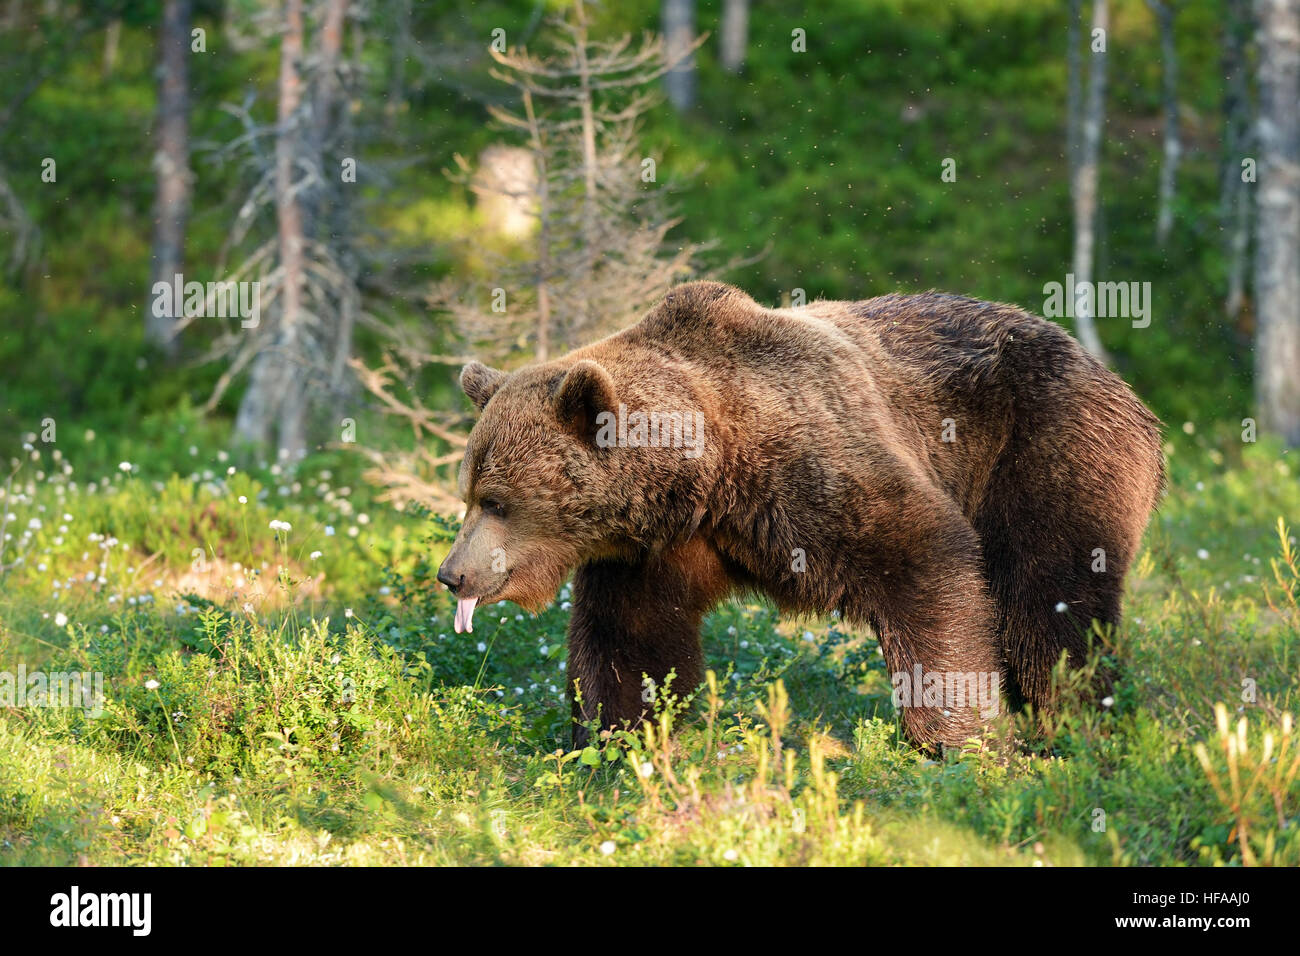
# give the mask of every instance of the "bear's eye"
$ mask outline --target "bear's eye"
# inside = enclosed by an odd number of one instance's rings
[[[480,505],[481,509],[486,513],[499,517],[504,517],[505,513],[505,508],[503,504],[496,499],[490,498],[481,500]]]

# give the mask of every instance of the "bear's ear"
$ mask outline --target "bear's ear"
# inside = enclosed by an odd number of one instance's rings
[[[583,359],[575,363],[559,382],[553,394],[553,402],[555,413],[560,423],[579,436],[588,439],[594,439],[598,423],[598,416],[604,412],[614,413],[617,407],[617,393],[613,380],[605,369],[594,361]]]
[[[472,361],[465,365],[460,374],[460,386],[480,412],[497,390],[506,376],[504,372],[490,368],[477,361]]]

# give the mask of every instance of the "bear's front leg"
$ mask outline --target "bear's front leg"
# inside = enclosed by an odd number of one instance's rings
[[[730,585],[716,552],[696,537],[659,555],[633,561],[601,560],[582,565],[574,575],[573,610],[568,633],[568,689],[574,723],[573,746],[585,746],[588,734],[581,723],[599,718],[602,729],[633,725],[652,710],[655,697],[670,672],[675,672],[673,690],[681,696],[694,690],[703,678],[703,659],[699,630],[702,617],[726,592]]]

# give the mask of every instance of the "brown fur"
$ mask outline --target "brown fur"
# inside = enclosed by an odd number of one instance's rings
[[[462,476],[466,523],[439,576],[459,593],[541,607],[576,566],[568,671],[584,698],[574,717],[600,716],[606,727],[642,717],[642,674],[660,684],[671,669],[682,689],[701,680],[700,620],[722,597],[739,589],[762,592],[787,611],[823,613],[835,610],[876,630],[889,671],[1000,673],[1012,700],[1049,706],[1050,672],[1063,651],[1081,664],[1090,620],[1118,624],[1123,577],[1164,483],[1158,422],[1123,383],[1057,326],[1013,307],[935,293],[767,310],[729,285],[701,281],[678,287],[633,327],[561,358],[506,375],[471,362],[461,382],[483,413],[469,440]],[[673,448],[599,447],[594,439],[596,416],[617,406],[702,412],[706,426],[699,458]],[[917,743],[959,743],[982,726],[974,707],[904,708],[904,730]],[[1092,571],[1095,548],[1105,550],[1106,572]],[[953,421],[956,441],[943,442],[945,419]],[[806,571],[795,570],[796,548],[806,554]],[[490,571],[488,554],[504,559]]]

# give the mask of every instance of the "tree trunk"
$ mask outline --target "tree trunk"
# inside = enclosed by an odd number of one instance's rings
[[[538,229],[536,290],[537,296],[537,317],[535,351],[535,361],[544,362],[549,359],[551,332],[550,275],[551,268],[550,243],[551,211],[549,183],[550,171],[547,164],[540,126],[533,105],[531,91],[524,90],[523,99],[532,147],[532,154],[536,163],[536,189]]]
[[[1069,5],[1067,33],[1067,93],[1066,148],[1070,184],[1073,191],[1079,158],[1082,118],[1082,60],[1079,47],[1080,39],[1082,0],[1070,0]]]
[[[1177,167],[1181,156],[1178,109],[1178,67],[1174,28],[1176,6],[1173,0],[1148,0],[1148,5],[1156,16],[1159,27],[1163,66],[1162,99],[1164,118],[1164,153],[1159,182],[1159,197],[1156,235],[1158,245],[1164,248],[1173,227],[1173,209],[1176,192]]]
[[[662,29],[664,36],[668,61],[675,65],[663,76],[669,102],[680,112],[688,111],[693,105],[695,90],[695,70],[693,53],[695,9],[694,0],[663,0],[662,13]]]
[[[737,74],[743,67],[747,50],[749,7],[749,0],[724,0],[724,4],[721,25],[721,43],[720,60],[724,69]]]
[[[1224,306],[1226,317],[1234,321],[1241,313],[1244,303],[1249,249],[1251,198],[1250,191],[1239,187],[1235,194],[1232,217],[1229,227],[1228,263],[1228,280]]]
[[[391,51],[388,99],[384,112],[386,125],[392,128],[405,100],[405,76],[409,39],[412,27],[412,0],[396,0],[393,4],[395,28],[391,40]]]
[[[1256,389],[1262,426],[1282,437],[1288,447],[1300,447],[1300,108],[1300,0],[1256,0],[1259,54],[1258,189],[1256,266],[1255,270],[1257,333],[1255,355]]]
[[[349,0],[327,0],[324,18],[320,29],[318,49],[318,63],[313,102],[313,113],[315,141],[312,145],[313,153],[322,151],[327,132],[336,121],[336,114],[341,107],[339,68],[346,16]]]
[[[110,78],[115,71],[119,53],[122,22],[121,18],[113,18],[106,27],[102,67],[102,77],[106,80]]]
[[[302,68],[304,34],[302,0],[285,0],[285,23],[281,46],[277,135],[275,155],[275,180],[280,268],[283,276],[279,310],[271,319],[275,325],[266,332],[270,343],[257,355],[236,421],[236,435],[255,446],[264,447],[275,437],[281,457],[298,457],[305,451],[306,411],[305,385],[299,361],[301,306],[304,271],[304,236],[302,211],[294,189],[294,168],[302,140],[299,111],[303,95]]]
[[[1090,73],[1080,132],[1080,156],[1073,182],[1074,232],[1073,272],[1076,284],[1092,282],[1099,187],[1099,163],[1104,117],[1104,98],[1106,78],[1106,61],[1109,37],[1103,50],[1095,50],[1090,57]],[[1099,337],[1092,309],[1086,307],[1075,309],[1076,328],[1080,341],[1096,358],[1108,363],[1109,359]],[[1108,30],[1108,0],[1094,0],[1092,32]],[[1096,42],[1090,33],[1089,44]]]
[[[575,5],[579,30],[575,44],[575,49],[578,68],[578,99],[580,111],[583,183],[581,271],[579,284],[578,323],[585,326],[591,319],[590,283],[600,237],[596,234],[597,222],[597,164],[596,125],[591,70],[588,58],[588,36],[582,2]]]
[[[1225,307],[1226,316],[1233,321],[1240,315],[1244,303],[1249,250],[1250,216],[1253,197],[1243,180],[1242,160],[1250,154],[1252,111],[1246,49],[1251,27],[1250,0],[1228,0],[1222,62],[1225,85],[1223,104],[1224,148],[1220,205],[1220,217],[1226,238],[1226,254],[1229,265]]]
[[[179,344],[175,334],[176,316],[155,316],[152,290],[156,282],[172,283],[176,274],[182,273],[186,227],[189,209],[192,177],[188,166],[189,150],[189,75],[191,0],[167,0],[164,7],[159,46],[160,61],[156,133],[157,147],[152,161],[158,177],[151,262],[152,277],[144,315],[146,341],[162,350],[169,359],[175,359]]]
[[[330,236],[352,235],[350,216],[352,205],[345,190],[354,187],[341,183],[340,163],[329,161],[325,155],[325,146],[330,128],[340,129],[339,144],[351,151],[352,127],[340,74],[341,57],[349,0],[328,0],[319,39],[319,65],[316,77],[314,103],[315,136],[312,146],[312,156],[320,165],[323,181],[334,182],[339,198],[328,206],[333,215],[327,224]],[[338,305],[337,323],[332,339],[333,354],[329,380],[329,389],[334,410],[338,412],[343,405],[345,376],[359,304],[356,294],[356,270],[351,267],[352,257],[345,249],[338,266],[347,272],[346,288]],[[307,224],[308,235],[313,229]]]

